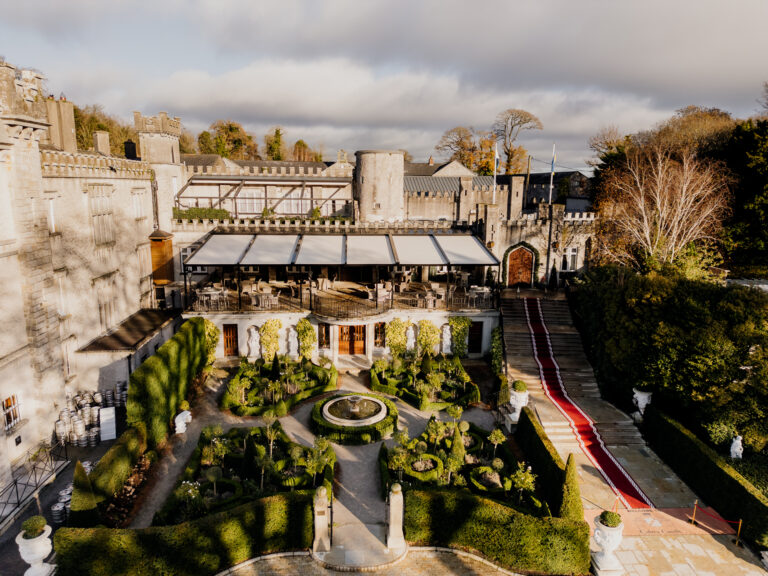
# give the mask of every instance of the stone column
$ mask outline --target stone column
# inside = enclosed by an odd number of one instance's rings
[[[326,488],[322,486],[316,490],[314,498],[314,531],[313,552],[326,552],[330,551],[329,514],[329,505]]]
[[[366,354],[368,361],[372,363],[373,359],[373,355],[375,335],[374,324],[370,323],[366,325]]]
[[[391,488],[389,499],[389,527],[387,539],[387,546],[389,550],[402,550],[406,548],[406,544],[403,532],[404,500],[401,487],[399,483],[394,483]]]
[[[339,327],[336,325],[330,325],[330,335],[331,357],[334,364],[338,363],[339,332]]]

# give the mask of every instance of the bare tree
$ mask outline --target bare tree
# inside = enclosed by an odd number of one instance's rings
[[[728,210],[728,184],[717,163],[699,161],[691,151],[684,151],[673,158],[670,152],[660,146],[629,151],[626,165],[614,169],[607,175],[605,185],[598,196],[597,205],[601,215],[598,250],[602,259],[642,270],[668,264],[675,264],[693,248],[705,248],[715,242]]]
[[[764,114],[768,115],[768,81],[763,83],[763,93],[759,101],[762,107]]]
[[[598,132],[589,138],[588,143],[591,150],[593,150],[598,157],[615,150],[624,143],[625,138],[621,133],[616,125],[608,125],[599,129]]]
[[[535,115],[521,109],[507,109],[497,115],[496,119],[491,129],[496,139],[502,142],[503,151],[506,156],[507,173],[512,173],[511,171],[517,164],[515,157],[517,149],[514,144],[521,130],[540,129],[544,128],[541,122]]]
[[[473,156],[476,150],[476,146],[473,129],[465,126],[457,126],[445,132],[436,146],[435,150],[443,154],[448,155],[451,160],[456,160],[465,166],[472,167]]]

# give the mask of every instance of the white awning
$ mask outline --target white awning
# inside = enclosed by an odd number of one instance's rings
[[[347,253],[346,263],[350,265],[395,265],[395,260],[390,245],[388,237],[383,235],[347,235]]]
[[[465,235],[436,235],[435,238],[439,245],[451,265],[497,265],[499,262],[485,247],[475,236]]]
[[[295,265],[340,265],[345,264],[346,259],[345,250],[345,237],[341,235],[303,235],[298,254],[295,261]]]
[[[254,235],[241,235],[215,234],[210,236],[204,245],[190,258],[186,261],[186,265],[210,266],[237,265],[251,241]]]
[[[401,235],[392,237],[399,264],[404,265],[445,265],[449,263],[444,259],[432,237],[428,235]]]
[[[292,264],[294,253],[297,247],[298,235],[278,235],[258,234],[251,247],[240,262],[241,265],[288,265]]]

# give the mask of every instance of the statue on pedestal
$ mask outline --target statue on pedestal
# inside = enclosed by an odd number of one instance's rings
[[[248,358],[259,358],[261,354],[260,353],[260,337],[259,328],[254,325],[247,328],[248,340],[247,338],[248,354]]]
[[[448,355],[452,354],[452,339],[450,326],[448,324],[444,324],[442,331],[442,350],[443,354]]]
[[[409,325],[406,332],[406,348],[409,352],[415,348],[415,333],[413,325]]]
[[[298,341],[297,332],[294,327],[290,327],[288,333],[288,354],[294,358],[298,356]]]
[[[743,449],[742,436],[738,434],[734,439],[731,446],[730,451],[730,457],[733,459],[742,459],[743,455]]]

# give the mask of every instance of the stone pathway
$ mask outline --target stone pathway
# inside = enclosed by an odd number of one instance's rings
[[[765,575],[756,556],[743,548],[735,548],[729,526],[713,524],[710,530],[686,524],[686,510],[690,510],[697,497],[645,443],[629,416],[600,398],[593,371],[585,355],[579,334],[573,324],[567,302],[559,299],[546,299],[541,302],[543,315],[549,331],[554,355],[560,367],[560,374],[569,397],[594,421],[608,449],[649,497],[657,509],[629,511],[618,504],[625,522],[624,537],[619,556],[628,574],[668,576],[702,574]],[[577,463],[585,515],[593,530],[592,520],[602,509],[612,509],[618,502],[615,494],[582,451],[568,422],[544,393],[532,348],[522,300],[513,292],[507,291],[502,302],[504,314],[504,334],[510,378],[525,380],[530,392],[530,403],[562,458],[573,452]]]

